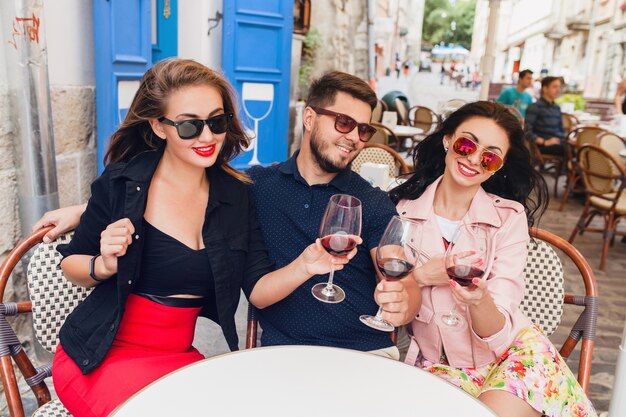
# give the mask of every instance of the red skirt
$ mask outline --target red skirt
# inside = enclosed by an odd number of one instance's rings
[[[74,417],[103,417],[109,415],[114,409],[139,390],[159,378],[177,369],[205,358],[192,345],[196,323],[201,307],[172,307],[163,305],[131,293],[127,301],[126,308],[113,344],[101,364],[89,374],[84,375],[59,344],[53,359],[53,384],[60,400]]]

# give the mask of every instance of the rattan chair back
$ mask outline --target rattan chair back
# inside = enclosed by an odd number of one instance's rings
[[[574,324],[559,351],[562,357],[568,359],[580,341],[581,345],[578,367],[578,381],[587,393],[590,379],[598,310],[597,283],[593,272],[587,261],[577,249],[565,240],[545,230],[530,227],[529,254],[525,270],[526,288],[522,309],[537,325],[549,334],[555,331],[560,322],[563,304],[585,307]],[[570,294],[563,291],[565,273],[560,256],[568,257],[568,263],[573,263],[585,287],[585,294]],[[571,275],[567,274],[568,283],[577,278],[577,274]]]
[[[424,106],[413,106],[409,111],[409,116],[412,121],[412,125],[423,130],[421,136],[425,136],[433,132],[439,127],[440,119],[436,112],[429,108]]]
[[[371,122],[381,123],[379,122],[381,122],[384,110],[383,105],[381,100],[377,100],[377,103],[375,107],[372,112]]]
[[[394,178],[401,174],[405,174],[409,172],[408,167],[400,155],[393,149],[384,145],[367,143],[356,158],[353,161],[351,166],[353,171],[358,173],[364,163],[368,162],[388,165],[389,169],[389,178]]]
[[[62,257],[56,250],[56,245],[67,243],[71,240],[72,233],[63,235],[50,244],[42,243],[36,247],[28,265],[27,272],[28,291],[32,304],[33,324],[35,335],[40,343],[47,351],[54,353],[58,342],[58,333],[66,318],[73,310],[92,290],[78,286],[65,279],[59,265]]]
[[[409,125],[409,110],[406,105],[406,103],[402,100],[398,98],[395,98],[394,101],[398,115],[398,123],[404,125]]]
[[[525,291],[523,300],[520,307],[527,316],[549,336],[556,330],[560,323],[563,312],[564,294],[563,266],[557,253],[547,242],[535,238],[531,238],[528,245],[528,256],[524,272],[525,280]]]
[[[15,371],[14,362],[22,374],[25,384],[31,388],[39,408],[34,412],[33,417],[71,417],[70,413],[66,410],[58,399],[51,401],[51,395],[45,380],[53,374],[51,364],[46,364],[36,367],[28,356],[11,325],[6,319],[7,316],[20,316],[33,312],[33,321],[37,338],[48,351],[53,352],[58,344],[57,335],[66,316],[87,294],[86,289],[68,289],[66,284],[73,285],[66,282],[59,268],[60,255],[56,254],[55,247],[60,243],[69,241],[70,237],[66,235],[52,244],[42,244],[36,248],[27,268],[27,277],[30,301],[6,302],[4,295],[7,284],[13,275],[16,268],[33,247],[39,245],[43,237],[52,227],[39,230],[18,243],[8,255],[0,266],[0,373],[9,416],[14,417],[21,417],[25,415],[21,389],[18,383],[20,379]]]

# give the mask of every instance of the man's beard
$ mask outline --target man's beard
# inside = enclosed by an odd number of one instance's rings
[[[322,149],[324,145],[323,141],[318,139],[317,130],[317,126],[315,126],[311,132],[310,145],[311,151],[314,157],[316,162],[321,169],[328,173],[336,173],[340,172],[348,167],[352,161],[350,161],[344,166],[340,166],[325,156]],[[333,145],[327,145],[328,147]]]

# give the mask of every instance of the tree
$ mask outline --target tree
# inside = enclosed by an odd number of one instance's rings
[[[434,45],[442,42],[459,44],[469,49],[471,46],[476,0],[426,0],[424,13],[423,36],[424,41],[428,42]]]

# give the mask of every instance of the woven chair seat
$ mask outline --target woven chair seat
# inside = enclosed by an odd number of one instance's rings
[[[57,399],[55,399],[43,405],[43,406],[36,410],[32,417],[73,417],[65,408],[61,402]]]
[[[396,167],[396,161],[393,155],[381,148],[370,147],[368,148],[363,148],[352,163],[352,170],[356,172],[360,171],[362,164],[367,162],[379,164],[384,164],[389,166],[389,178],[395,178],[398,174],[398,170]]]
[[[551,335],[559,325],[563,311],[564,297],[564,277],[562,263],[557,253],[549,244],[542,240],[531,238],[528,247],[528,257],[524,271],[525,279],[525,291],[523,300],[520,307],[529,319],[543,330],[546,335]]]
[[[44,348],[50,352],[54,353],[58,342],[58,333],[66,318],[73,309],[90,293],[91,289],[80,287],[66,280],[60,268],[61,255],[56,251],[56,245],[67,243],[71,240],[72,234],[66,234],[50,244],[41,243],[35,250],[29,262],[27,275],[29,294],[32,302],[33,318],[33,324],[36,337]]]
[[[611,209],[616,193],[609,193],[604,195],[606,199],[601,197],[595,196],[590,196],[590,203],[594,206],[602,209],[608,211]],[[615,213],[619,215],[626,215],[626,193],[622,193],[616,205]]]

